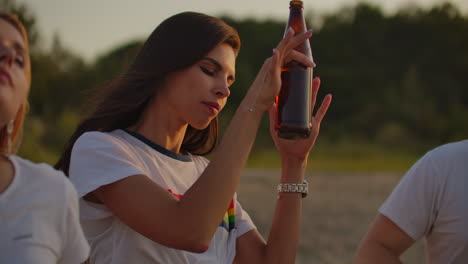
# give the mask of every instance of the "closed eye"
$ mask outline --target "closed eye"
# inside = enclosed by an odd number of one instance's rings
[[[209,71],[208,69],[202,66],[200,66],[201,71],[210,76],[214,76],[214,72]]]
[[[15,41],[13,49],[14,48],[16,52],[15,56],[14,63],[18,65],[19,67],[24,68],[25,64],[25,50],[23,46],[20,43],[16,42]]]
[[[15,63],[22,68],[24,67],[24,61],[23,57],[19,56],[18,55],[15,59]]]

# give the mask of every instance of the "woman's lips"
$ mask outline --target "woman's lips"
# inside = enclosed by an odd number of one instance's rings
[[[207,107],[210,111],[212,114],[216,114],[218,113],[220,109],[220,105],[218,103],[214,102],[205,102],[207,101],[203,102],[203,104],[207,106]]]

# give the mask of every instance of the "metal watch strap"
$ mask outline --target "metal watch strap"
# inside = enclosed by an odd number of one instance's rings
[[[300,193],[302,194],[302,198],[304,198],[307,196],[308,192],[308,183],[305,179],[304,182],[300,184],[301,183],[279,183],[277,189],[278,193],[283,192],[296,193]]]

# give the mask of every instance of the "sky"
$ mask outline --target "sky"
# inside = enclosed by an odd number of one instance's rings
[[[185,11],[193,11],[200,12],[215,16],[226,14],[238,18],[254,17],[258,19],[277,18],[286,20],[288,14],[289,0],[266,0],[262,1],[248,0],[215,1],[211,0],[174,0],[168,1],[154,0],[22,0],[17,0],[18,3],[25,3],[36,17],[40,33],[45,44],[52,39],[53,34],[58,34],[63,45],[75,53],[82,56],[88,61],[128,41],[136,39],[145,39],[159,23],[171,15]],[[354,5],[361,0],[304,0],[305,10],[320,14],[333,12],[347,5]],[[385,12],[392,13],[410,2],[423,7],[430,7],[444,0],[366,0],[383,8]],[[468,14],[468,0],[449,0],[460,8],[464,14]],[[313,24],[308,26],[313,28]]]

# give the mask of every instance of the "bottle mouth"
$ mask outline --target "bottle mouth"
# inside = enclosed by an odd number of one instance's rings
[[[294,1],[290,1],[290,7],[303,7],[303,1],[297,0],[292,0]]]

